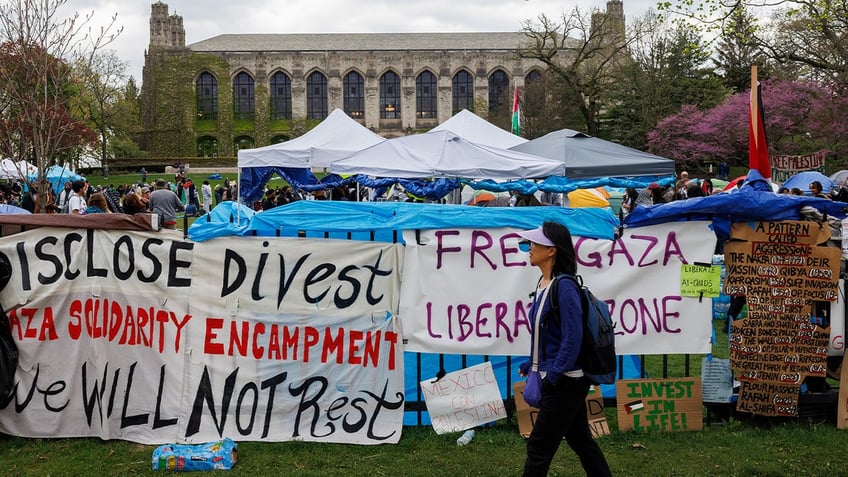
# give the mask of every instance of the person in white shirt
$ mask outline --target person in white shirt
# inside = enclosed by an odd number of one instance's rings
[[[212,210],[212,191],[211,186],[208,180],[204,180],[201,188],[201,192],[203,203],[203,207],[207,214]]]
[[[85,193],[88,187],[87,182],[80,180],[72,181],[72,189],[74,193],[68,201],[68,213],[75,214],[83,214],[87,206],[85,198]]]

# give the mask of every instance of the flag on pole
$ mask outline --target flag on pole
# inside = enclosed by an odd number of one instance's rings
[[[514,93],[514,97],[512,113],[512,132],[516,135],[520,136],[521,132],[520,123],[519,98],[519,94],[517,86],[515,86]]]
[[[764,126],[763,105],[761,95],[761,87],[757,79],[757,66],[753,65],[751,69],[751,93],[749,112],[749,169],[756,169],[765,179],[770,180],[771,176],[771,168]]]

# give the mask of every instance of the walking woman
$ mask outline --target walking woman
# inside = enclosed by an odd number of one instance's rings
[[[563,224],[546,221],[541,227],[518,233],[523,239],[521,246],[524,250],[529,244],[529,262],[543,273],[538,283],[530,315],[534,334],[539,332],[539,350],[534,355],[538,357],[538,368],[543,377],[540,410],[533,429],[527,441],[527,453],[523,476],[546,476],[553,458],[563,438],[577,455],[587,476],[598,477],[610,476],[611,472],[600,448],[591,435],[585,404],[590,385],[577,361],[582,339],[582,312],[580,294],[574,281],[566,279],[557,280],[556,290],[559,316],[551,316],[551,299],[546,291],[554,278],[562,274],[576,275],[577,268],[573,242],[569,231]],[[520,374],[526,377],[531,365],[529,361],[520,365]],[[536,314],[540,306],[542,313]]]

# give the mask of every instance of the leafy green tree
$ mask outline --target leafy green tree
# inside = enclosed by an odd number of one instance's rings
[[[843,88],[848,86],[848,3],[843,1],[821,0],[786,0],[779,2],[768,0],[704,0],[697,2],[690,0],[661,1],[659,8],[667,15],[691,28],[716,32],[731,32],[730,26],[747,12],[760,17],[772,16],[763,28],[750,28],[744,33],[751,35],[745,41],[754,45],[764,53],[768,59],[778,64],[791,67],[795,79],[810,79],[818,81],[831,81]]]
[[[125,158],[138,158],[146,156],[146,152],[139,148],[139,139],[142,131],[140,116],[140,91],[133,77],[129,77],[122,89],[120,97],[116,100],[116,112],[112,119],[112,135],[109,146],[112,157],[119,160]]]
[[[723,74],[724,84],[734,92],[740,92],[750,89],[750,73],[752,65],[758,65],[760,79],[765,79],[769,77],[765,54],[759,46],[755,36],[759,29],[757,19],[743,8],[733,10],[726,25],[721,33],[715,48],[715,62],[718,68]]]
[[[649,132],[663,119],[678,112],[683,105],[691,104],[701,108],[709,108],[718,104],[727,96],[728,92],[710,65],[710,49],[696,31],[670,25],[652,12],[648,13],[636,22],[639,34],[634,37],[630,49],[631,61],[619,69],[620,80],[614,84],[609,93],[611,106],[602,115],[605,135],[628,146],[643,149]]]
[[[88,61],[78,62],[76,66],[76,74],[84,87],[76,101],[81,117],[85,119],[92,129],[97,132],[99,139],[98,156],[103,167],[108,167],[110,160],[110,141],[114,135],[116,118],[123,113],[121,100],[125,92],[123,86],[127,79],[127,64],[118,58],[116,52],[109,50],[91,56]]]

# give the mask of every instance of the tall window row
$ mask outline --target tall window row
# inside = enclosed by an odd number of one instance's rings
[[[425,71],[417,76],[415,84],[416,92],[415,103],[416,119],[436,119],[438,109],[438,79],[431,71]],[[271,120],[283,120],[292,119],[292,82],[290,77],[282,72],[275,72],[269,82]],[[398,74],[390,70],[379,77],[379,107],[381,119],[401,119],[401,80]],[[234,119],[254,120],[255,112],[255,81],[247,72],[239,72],[232,80]],[[328,84],[326,75],[316,71],[306,78],[307,119],[325,119],[328,114]],[[217,80],[211,73],[203,72],[196,80],[197,117],[201,120],[218,119],[218,99]],[[363,119],[365,114],[365,89],[363,76],[356,72],[350,72],[343,77],[343,109],[353,119]],[[474,111],[474,77],[467,71],[461,70],[452,77],[451,88],[453,114],[465,109]],[[497,69],[488,78],[489,112],[501,112],[502,108],[511,106],[510,77],[504,70]],[[534,70],[526,76],[526,81],[538,80],[540,73]]]

